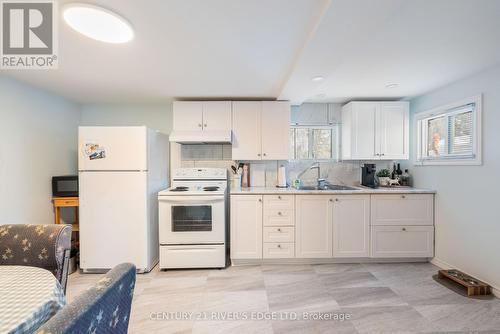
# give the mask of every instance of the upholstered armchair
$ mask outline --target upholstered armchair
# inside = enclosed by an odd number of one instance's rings
[[[114,268],[98,281],[96,285],[88,289],[80,295],[76,297],[72,303],[67,305],[57,313],[35,332],[37,334],[67,334],[100,333],[126,334],[128,329],[129,320],[136,277],[136,268],[133,264],[127,263],[123,263]]]
[[[55,277],[59,280],[64,291],[66,290],[71,242],[71,235],[72,229],[70,225],[59,224],[41,225],[13,224],[11,225],[0,225],[0,265],[18,265],[38,267],[46,269],[53,273]]]

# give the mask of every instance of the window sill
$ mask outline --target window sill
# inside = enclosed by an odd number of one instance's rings
[[[421,166],[477,166],[482,165],[482,163],[481,159],[452,159],[448,160],[418,160],[414,162],[414,166],[418,167]]]

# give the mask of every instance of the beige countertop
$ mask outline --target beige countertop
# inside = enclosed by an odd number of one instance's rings
[[[298,190],[294,188],[260,187],[239,188],[230,190],[230,194],[248,195],[257,194],[328,194],[436,194],[435,190],[413,188],[411,187],[403,187],[401,186],[389,188],[380,187],[375,189],[362,186],[355,186],[356,190]]]

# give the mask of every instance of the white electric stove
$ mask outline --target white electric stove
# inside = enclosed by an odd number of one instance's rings
[[[227,170],[218,168],[181,168],[173,171],[172,187],[158,193],[159,208],[160,269],[185,268],[221,268],[226,266],[226,236],[228,213],[227,198]]]

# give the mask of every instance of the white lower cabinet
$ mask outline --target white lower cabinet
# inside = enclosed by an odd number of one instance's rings
[[[433,211],[434,195],[430,194],[381,194],[379,195],[371,195],[371,225],[381,225],[385,226],[392,225],[410,225],[419,226],[426,225],[430,226],[434,224],[433,217]]]
[[[296,205],[295,209],[296,215],[296,258],[328,258],[332,257],[332,213],[333,201],[330,195],[296,195]]]
[[[263,258],[295,258],[295,252],[294,243],[263,243]]]
[[[434,199],[432,194],[365,194],[356,194],[340,195],[333,194],[263,195],[244,195],[231,195],[231,257],[236,260],[300,258],[426,258],[434,256]]]
[[[370,195],[343,195],[341,196],[335,196],[333,203],[333,257],[343,258],[370,257]]]
[[[231,197],[231,224],[230,228],[231,240],[230,244],[231,250],[231,259],[262,259],[262,212],[263,208],[262,201],[262,195],[236,195]]]
[[[295,228],[292,226],[276,226],[268,227],[266,225],[263,229],[263,242],[294,242],[295,240]]]
[[[371,237],[372,258],[387,258],[416,257],[420,258],[425,257],[433,257],[434,253],[434,226],[372,226]]]

